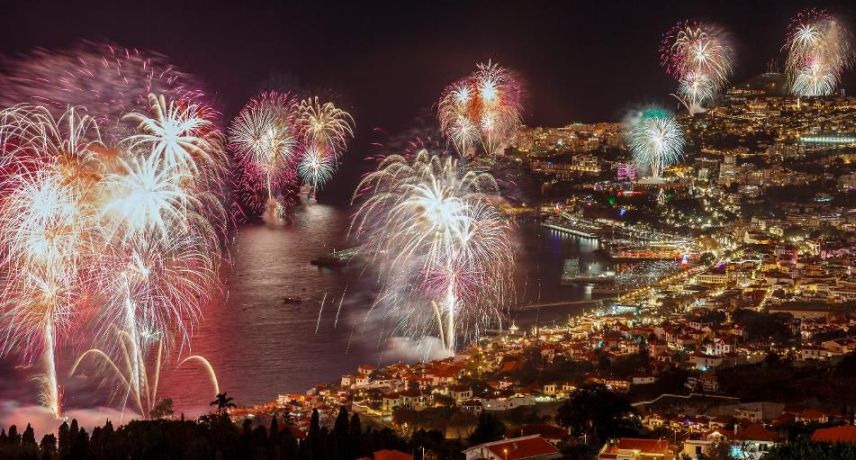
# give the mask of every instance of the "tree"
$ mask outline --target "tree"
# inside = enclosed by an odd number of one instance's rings
[[[173,400],[170,398],[164,398],[155,405],[150,412],[150,418],[155,419],[159,419],[170,418],[174,414],[173,407]]]
[[[49,459],[54,458],[57,454],[57,438],[51,433],[44,435],[40,443],[40,450],[42,454],[42,459]]]
[[[475,429],[468,439],[471,444],[475,445],[502,439],[506,432],[506,428],[504,424],[488,411],[483,411],[480,415]]]
[[[210,406],[217,406],[217,411],[218,415],[224,416],[228,415],[229,410],[238,406],[233,402],[233,398],[227,396],[227,391],[222,393],[218,393],[215,397],[216,399],[210,402]]]
[[[639,422],[634,410],[627,399],[609,390],[603,384],[587,384],[575,390],[570,399],[558,409],[556,419],[560,425],[572,429],[573,433],[578,436],[585,432],[600,440],[621,436],[633,435],[639,432]]]
[[[23,433],[22,438],[22,445],[26,447],[27,446],[35,446],[36,444],[34,431],[31,425],[28,423],[26,428]]]
[[[21,441],[21,437],[18,433],[16,425],[11,425],[8,432],[7,437],[7,443],[11,445],[16,447],[20,445]]]
[[[796,460],[809,459],[842,460],[856,458],[856,445],[849,443],[832,443],[812,442],[803,437],[793,442],[785,444],[779,444],[773,447],[764,457],[765,460]]]
[[[71,444],[71,440],[69,424],[64,421],[60,426],[58,432],[58,439],[60,452],[60,456],[63,457],[69,452]]]

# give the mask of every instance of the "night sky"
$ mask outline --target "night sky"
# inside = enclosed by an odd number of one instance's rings
[[[476,62],[492,59],[522,74],[528,94],[525,121],[531,125],[558,125],[573,121],[617,120],[628,107],[654,101],[675,105],[668,95],[677,85],[659,68],[657,50],[661,35],[680,19],[698,19],[716,22],[731,31],[738,58],[733,81],[740,81],[764,71],[771,58],[783,63],[782,43],[790,16],[806,6],[825,6],[849,19],[853,28],[854,7],[846,2],[731,1],[727,2],[580,1],[417,1],[279,2],[275,1],[174,2],[86,2],[86,7],[34,1],[3,5],[0,52],[9,57],[35,47],[64,48],[80,39],[107,40],[126,46],[157,51],[169,57],[172,64],[199,77],[229,118],[272,77],[296,79],[306,87],[329,89],[343,96],[359,127],[353,151],[364,151],[373,138],[373,127],[393,132],[407,126],[419,110],[433,105],[445,85],[473,70]],[[856,79],[852,70],[844,82],[853,87]]]

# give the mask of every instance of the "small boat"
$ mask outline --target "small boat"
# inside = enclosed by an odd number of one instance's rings
[[[283,297],[283,303],[286,304],[300,304],[302,301],[302,299],[298,297],[294,297],[286,296],[287,297]]]

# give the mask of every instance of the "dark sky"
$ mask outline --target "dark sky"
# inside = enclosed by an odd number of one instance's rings
[[[271,1],[141,2],[72,2],[87,6],[74,6],[67,2],[7,2],[1,11],[0,52],[13,55],[35,47],[62,48],[80,39],[109,40],[127,46],[154,50],[167,55],[175,65],[196,75],[219,100],[226,115],[231,117],[269,75],[294,75],[305,85],[332,89],[346,96],[359,127],[357,146],[367,145],[372,127],[394,132],[435,101],[446,84],[472,71],[476,63],[490,58],[518,71],[524,78],[529,97],[525,117],[527,124],[559,125],[572,121],[618,120],[627,107],[649,102],[674,103],[667,94],[677,86],[658,66],[657,48],[661,35],[677,21],[691,18],[717,22],[731,31],[738,56],[734,81],[739,81],[763,71],[771,58],[783,59],[781,48],[789,17],[809,4],[804,2],[734,0],[702,2],[614,1],[372,1],[368,0],[287,2]],[[827,7],[852,19],[853,5],[826,2]]]
[[[789,17],[807,4],[781,1],[677,2],[637,1],[409,1],[284,2],[272,1],[188,2],[177,0],[169,2],[13,2],[6,3],[0,35],[0,51],[11,55],[36,47],[61,48],[81,38],[110,40],[126,46],[151,49],[167,55],[176,65],[197,75],[223,101],[225,114],[232,114],[270,74],[292,74],[311,86],[331,87],[347,95],[362,126],[393,128],[436,100],[444,85],[472,70],[476,62],[491,58],[522,73],[530,98],[525,119],[531,124],[559,124],[574,120],[590,121],[616,118],[630,104],[664,99],[675,85],[657,65],[657,47],[661,34],[681,18],[713,20],[731,30],[738,54],[736,80],[761,72],[769,59],[778,57]],[[852,9],[844,2],[831,8],[849,14]]]

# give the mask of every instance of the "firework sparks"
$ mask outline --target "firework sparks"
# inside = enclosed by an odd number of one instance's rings
[[[684,140],[682,129],[673,116],[666,110],[655,107],[650,107],[644,110],[636,112],[627,117],[624,123],[625,133],[635,162],[639,168],[649,170],[653,179],[658,179],[665,168],[679,160],[683,152]]]
[[[145,106],[150,94],[162,95],[168,99],[189,101],[202,100],[202,94],[197,83],[189,76],[170,65],[163,56],[156,53],[127,48],[107,43],[95,43],[85,42],[67,51],[38,50],[15,61],[0,78],[0,86],[4,89],[0,97],[0,105],[7,107],[22,103],[45,105],[57,118],[70,106],[85,107],[95,117],[104,138],[109,144],[115,144],[134,130],[120,121],[124,115]]]
[[[317,193],[317,189],[331,178],[333,174],[333,161],[330,156],[312,145],[303,155],[298,167],[299,174],[304,182],[310,184],[312,188],[311,194]]]
[[[387,315],[397,320],[397,331],[419,337],[429,335],[439,336],[447,350],[455,351],[458,336],[478,337],[483,330],[502,316],[508,297],[513,259],[508,222],[500,216],[494,204],[497,199],[495,182],[489,174],[468,171],[451,158],[443,158],[421,151],[412,161],[400,156],[388,156],[375,172],[368,175],[360,184],[357,194],[366,196],[353,221],[353,232],[365,242],[364,249],[379,265],[385,282],[380,302],[389,308]]]
[[[284,188],[284,184],[278,183],[277,179],[290,178],[294,175],[283,173],[297,153],[299,136],[296,118],[296,101],[287,93],[268,92],[262,94],[248,103],[232,123],[229,129],[229,144],[236,153],[239,166],[245,175],[254,170],[260,171],[264,178],[267,195],[267,207],[275,203],[274,197]],[[248,175],[245,180],[252,179]]]
[[[818,9],[808,9],[798,14],[793,20],[789,29],[785,46],[788,51],[786,67],[791,92],[796,95],[805,97],[826,96],[833,94],[840,81],[841,73],[849,67],[852,61],[852,35],[843,22],[826,11]]]
[[[689,21],[683,21],[674,26],[664,37],[660,47],[660,61],[666,72],[678,81],[679,87],[677,96],[692,114],[704,111],[704,105],[712,101],[726,84],[732,72],[733,52],[726,33],[719,27],[711,24]]]
[[[438,104],[438,115],[442,129],[462,155],[469,155],[476,142],[480,143],[488,155],[496,154],[499,148],[510,140],[522,122],[520,113],[522,109],[522,90],[519,82],[510,71],[494,63],[489,62],[477,66],[476,72],[446,88]]]
[[[332,103],[328,102],[321,104],[316,96],[301,101],[298,108],[298,123],[304,140],[304,144],[315,148],[324,150],[331,153],[335,160],[346,148],[348,140],[353,137],[353,128],[354,120],[348,112],[338,108]]]
[[[113,48],[103,59],[103,73],[93,72],[91,66],[99,66],[87,52],[57,53],[44,52],[2,78],[22,100],[43,100],[46,105],[17,105],[0,113],[2,184],[0,188],[0,272],[3,288],[0,352],[19,351],[26,359],[40,354],[44,365],[42,403],[59,416],[62,390],[57,379],[55,349],[71,341],[98,345],[86,354],[101,355],[144,416],[156,395],[157,377],[149,381],[146,356],[154,352],[157,364],[173,345],[186,345],[201,311],[220,287],[219,270],[223,261],[227,219],[223,204],[223,178],[227,165],[221,134],[212,118],[217,114],[202,102],[200,94],[179,85],[180,76],[165,68],[155,74],[156,62],[129,51],[120,56]],[[22,77],[38,70],[47,74],[38,77],[45,81],[56,81],[58,90],[43,90],[26,85]],[[79,96],[81,87],[89,88],[93,112],[75,106],[57,107]],[[68,72],[62,79],[49,72],[51,62]],[[165,88],[164,93],[138,94],[148,88]],[[100,122],[110,126],[108,137],[101,137]],[[67,69],[75,59],[83,69]]]

